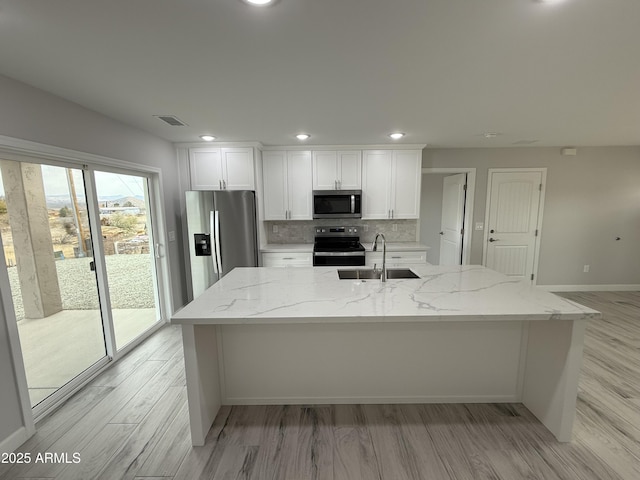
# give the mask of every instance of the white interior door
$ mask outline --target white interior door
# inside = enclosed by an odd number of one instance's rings
[[[538,224],[541,213],[541,196],[544,171],[513,171],[489,172],[489,189],[485,265],[509,276],[533,281],[535,260],[537,255]]]
[[[463,240],[463,228],[464,216],[466,173],[461,174],[451,175],[444,178],[443,187],[442,207],[440,237],[440,252],[439,265],[460,265]]]

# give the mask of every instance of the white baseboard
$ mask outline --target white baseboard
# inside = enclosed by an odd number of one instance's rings
[[[550,292],[569,292],[592,291],[640,291],[640,284],[605,284],[601,285],[537,285],[537,287]]]
[[[8,437],[0,442],[0,452],[8,453],[14,451],[29,439],[29,435],[25,427],[21,427]]]
[[[361,404],[421,404],[444,403],[514,403],[521,402],[520,396],[514,395],[448,395],[444,396],[436,395],[406,396],[371,396],[353,397],[349,396],[339,397],[237,397],[223,398],[222,405],[290,405]]]

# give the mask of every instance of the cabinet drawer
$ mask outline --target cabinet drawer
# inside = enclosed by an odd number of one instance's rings
[[[423,264],[427,262],[426,257],[426,251],[405,251],[401,252],[387,251],[386,256],[386,262],[387,266],[396,266],[412,264]],[[376,263],[379,268],[382,264],[382,252],[379,251],[375,252],[366,252],[366,256],[365,261],[367,266],[372,266]]]
[[[270,252],[262,253],[262,265],[265,267],[304,267],[313,265],[312,254],[311,252],[282,252],[276,253]]]

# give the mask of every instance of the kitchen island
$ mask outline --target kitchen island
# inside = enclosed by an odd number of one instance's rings
[[[571,438],[586,321],[599,317],[600,313],[480,266],[443,266],[417,265],[412,267],[419,279],[369,280],[338,280],[337,267],[291,268],[236,268],[174,315],[171,322],[182,325],[192,445],[201,445],[221,405],[251,404],[521,402],[562,442]]]

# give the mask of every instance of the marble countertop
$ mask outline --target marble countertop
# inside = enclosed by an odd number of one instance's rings
[[[387,251],[393,251],[397,252],[404,251],[421,251],[428,250],[431,248],[421,243],[413,242],[388,242],[386,246]],[[361,242],[365,248],[365,250],[369,252],[372,251],[372,242]],[[382,245],[379,241],[378,247],[378,251],[381,251]]]
[[[420,279],[394,279],[383,283],[378,280],[338,280],[337,267],[279,268],[236,268],[207,290],[199,297],[173,315],[172,324],[252,324],[275,323],[329,323],[443,321],[475,321],[570,320],[598,318],[601,313],[481,266],[448,266],[414,265],[411,269],[419,275]]]
[[[259,250],[264,253],[299,252],[313,252],[313,243],[308,244],[269,244],[263,245]],[[387,251],[419,251],[428,250],[430,247],[420,243],[414,242],[389,242],[387,245]],[[365,248],[366,251],[371,251],[372,242],[361,242]],[[382,248],[380,244],[378,248]]]
[[[313,243],[307,244],[269,244],[263,245],[260,249],[261,252],[265,253],[298,252],[313,252]]]

